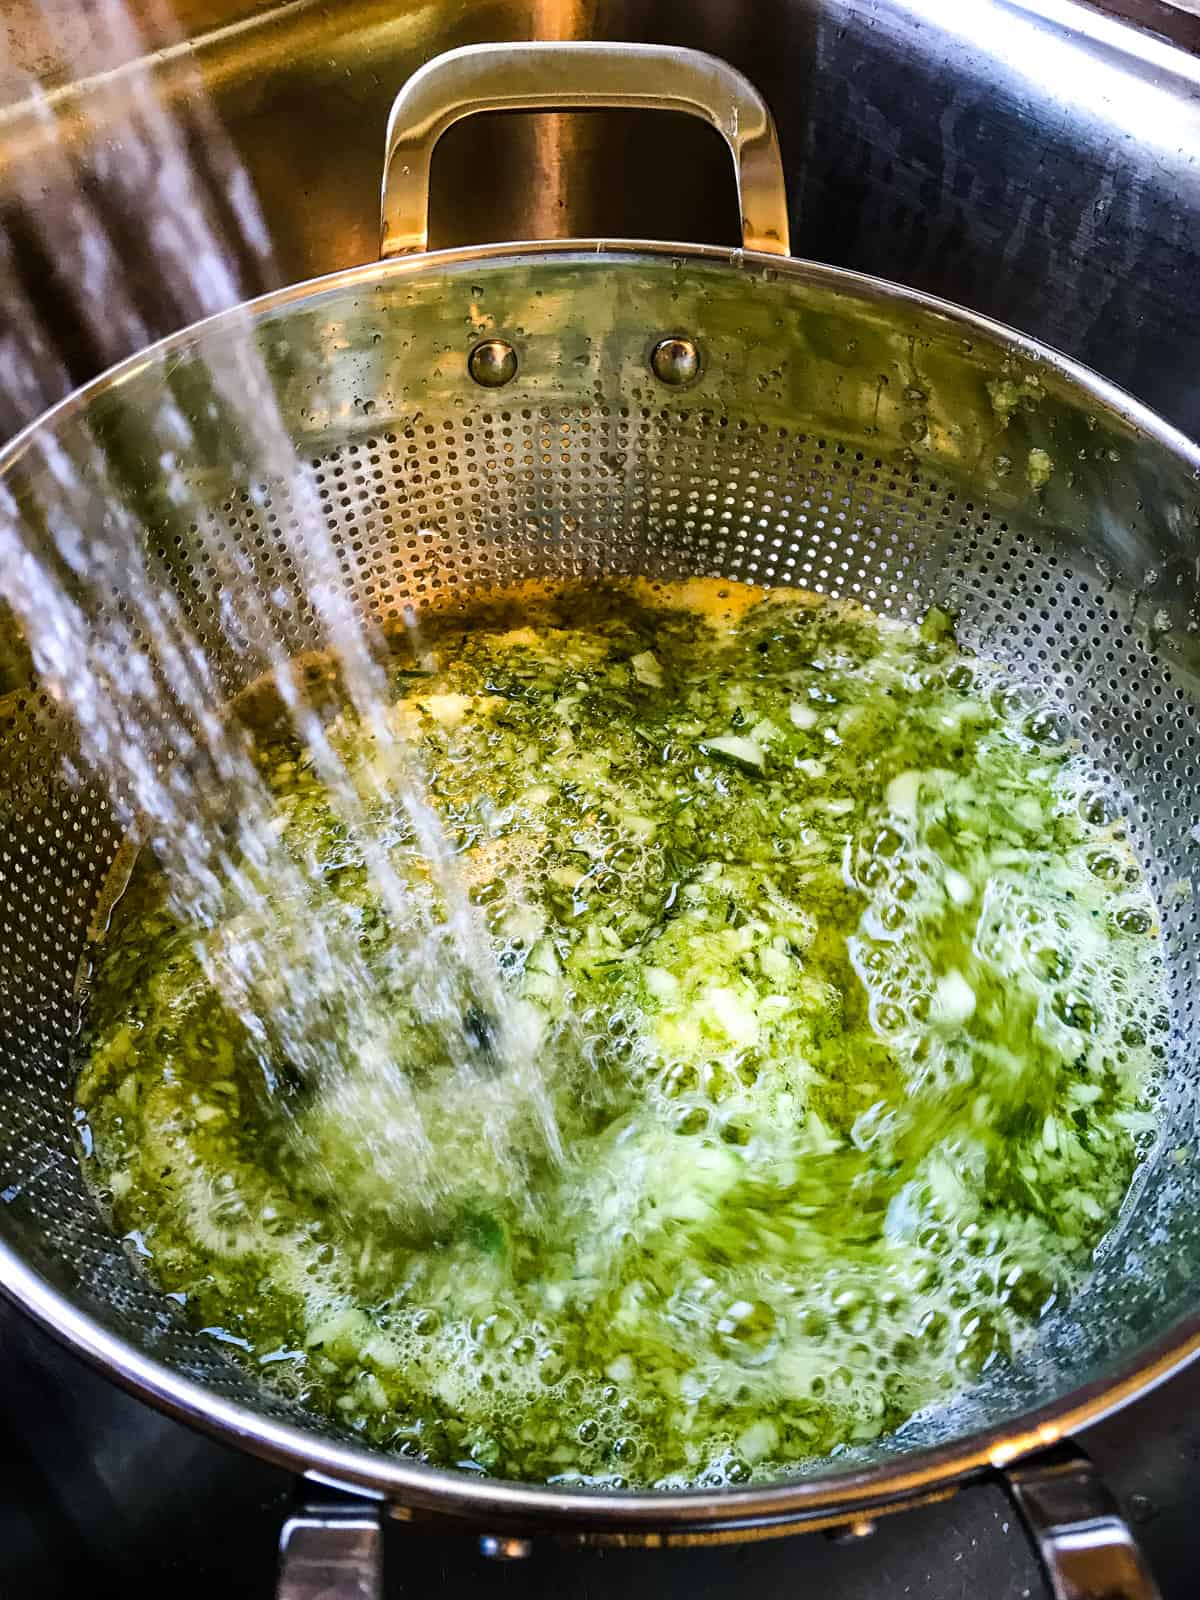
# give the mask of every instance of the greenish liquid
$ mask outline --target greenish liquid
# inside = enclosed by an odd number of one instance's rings
[[[286,914],[341,919],[367,952],[397,1023],[389,1072],[414,1097],[442,1183],[429,1195],[409,1193],[412,1147],[399,1113],[345,1038],[343,1070],[321,1085],[297,1084],[221,1010],[152,873],[139,873],[118,906],[92,997],[91,1053],[77,1091],[93,1182],[148,1273],[274,1384],[384,1447],[501,1476],[616,1485],[741,1482],[880,1435],[1006,1358],[1080,1281],[1152,1138],[1166,1016],[1155,912],[1123,834],[1058,722],[993,666],[961,653],[938,613],[917,630],[784,591],[762,600],[716,584],[530,595],[435,635],[433,674],[396,671],[396,718],[418,743],[438,811],[489,928],[516,1019],[553,1106],[563,1152],[552,1154],[535,1111],[486,1062],[447,1062],[396,978],[395,948],[437,918],[428,879],[403,815],[392,819],[393,857],[412,882],[413,929],[391,926],[302,752],[265,738],[258,756],[278,796],[283,839],[312,867],[311,903]],[[364,735],[343,721],[333,731],[352,763],[372,757]]]

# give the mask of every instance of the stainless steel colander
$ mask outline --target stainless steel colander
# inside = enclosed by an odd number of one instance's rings
[[[1200,450],[1102,379],[1011,331],[902,288],[790,258],[783,174],[770,116],[752,88],[726,65],[693,53],[630,45],[484,46],[438,58],[400,93],[388,127],[381,262],[286,290],[181,333],[70,397],[0,456],[0,487],[18,518],[55,503],[56,462],[106,462],[76,493],[98,523],[120,497],[147,527],[148,562],[210,653],[221,691],[235,693],[247,668],[224,630],[217,575],[237,559],[264,589],[289,581],[283,530],[298,516],[290,486],[249,470],[209,416],[209,373],[249,325],[357,604],[383,623],[529,576],[709,575],[849,597],[890,616],[917,617],[933,602],[955,611],[965,644],[1045,683],[1115,783],[1160,909],[1173,1008],[1165,1131],[1087,1287],[1043,1328],[1035,1346],[945,1410],[915,1418],[895,1435],[770,1487],[653,1494],[522,1486],[428,1468],[374,1451],[263,1387],[150,1286],[98,1213],[82,1180],[71,1132],[79,969],[121,832],[106,794],[63,770],[73,730],[29,669],[11,619],[0,643],[0,937],[0,1280],[37,1319],[147,1399],[250,1449],[380,1498],[398,1515],[446,1512],[504,1534],[544,1527],[575,1536],[664,1542],[851,1521],[1022,1460],[1154,1384],[1200,1348],[1200,1185],[1194,1105],[1200,1022],[1193,981],[1200,958]],[[423,254],[430,151],[446,126],[474,110],[647,105],[703,115],[728,141],[739,177],[745,249],[586,240]],[[1153,1588],[1080,1458],[1055,1457],[1013,1470],[1019,1502],[1071,1594],[1149,1595]],[[198,425],[174,467],[191,492],[186,516],[150,440],[147,419],[168,392]],[[317,643],[311,610],[298,603],[278,625],[280,642],[297,655]],[[371,1543],[362,1518],[341,1529],[350,1567]],[[310,1554],[304,1519],[292,1531],[292,1580]]]

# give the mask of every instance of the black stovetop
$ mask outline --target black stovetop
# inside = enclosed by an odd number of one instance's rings
[[[204,1439],[126,1396],[57,1347],[0,1300],[0,1595],[5,1600],[155,1596],[173,1600],[229,1595],[250,1600],[273,1595],[277,1533],[295,1495],[290,1475]],[[574,1550],[542,1540],[523,1563],[490,1563],[467,1534],[390,1528],[387,1595],[452,1596],[544,1595],[639,1600],[641,1596],[722,1597],[819,1595],[822,1600],[887,1600],[908,1595],[938,1600],[1043,1600],[1048,1593],[1017,1519],[1000,1488],[982,1484],[945,1502],[885,1517],[872,1537],[840,1545],[818,1533],[741,1546],[663,1552]],[[1085,1442],[1124,1506],[1149,1556],[1166,1600],[1193,1600],[1200,1586],[1200,1369],[1200,1364],[1088,1434]]]

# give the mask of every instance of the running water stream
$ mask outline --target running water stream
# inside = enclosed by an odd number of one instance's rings
[[[222,633],[215,650],[181,605],[144,512],[144,484],[131,494],[127,462],[94,433],[37,431],[28,444],[40,501],[34,513],[0,485],[0,594],[17,614],[42,684],[75,720],[83,766],[102,776],[120,818],[164,868],[173,912],[194,927],[205,973],[257,1046],[269,1082],[281,1064],[313,1094],[327,1097],[369,1161],[431,1205],[454,1176],[440,1171],[406,1073],[395,1019],[346,924],[328,914],[313,868],[282,848],[277,813],[244,728],[227,715],[229,659],[241,684],[268,681],[327,790],[351,851],[367,868],[393,927],[412,930],[412,883],[392,859],[398,834],[424,859],[433,889],[417,939],[396,940],[390,984],[402,984],[475,1095],[481,1133],[503,1159],[514,1102],[533,1108],[551,1152],[558,1148],[554,1120],[532,1051],[523,1048],[484,932],[461,881],[411,748],[389,719],[387,645],[351,595],[309,465],[298,457],[248,316],[234,311],[205,351],[210,399],[202,416],[179,399],[168,357],[139,374],[139,458],[154,463],[173,524],[203,527],[214,500],[195,486],[203,431],[216,424],[255,510],[285,497],[291,514],[272,520],[275,543],[259,560],[234,539],[207,539]],[[1,85],[4,104],[20,106],[40,134],[37,180],[17,180],[21,223],[50,262],[76,264],[69,282],[76,316],[102,360],[114,360],[154,337],[129,284],[131,239],[153,259],[176,326],[237,305],[248,289],[275,279],[267,230],[245,173],[193,83],[188,116],[203,131],[204,172],[195,167],[183,129],[157,95],[143,40],[119,0],[101,0],[71,74],[88,79],[89,171],[61,129],[54,100],[10,70]],[[67,366],[37,323],[7,239],[0,236],[0,292],[9,425],[65,393]],[[348,771],[302,671],[283,644],[289,620],[302,612],[341,689],[346,709],[368,733],[375,758]],[[38,204],[47,185],[70,203]],[[53,36],[56,7],[46,0],[41,15]],[[251,284],[233,262],[251,262]]]

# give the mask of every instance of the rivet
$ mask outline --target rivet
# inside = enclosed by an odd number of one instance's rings
[[[532,1541],[518,1536],[490,1535],[482,1535],[479,1540],[479,1547],[483,1556],[489,1559],[501,1561],[513,1561],[527,1559],[532,1554]]]
[[[468,370],[473,380],[484,387],[496,388],[506,385],[515,377],[518,365],[517,355],[513,346],[503,339],[491,338],[481,341],[472,348],[468,358]]]
[[[700,353],[697,344],[691,338],[674,336],[660,340],[655,346],[651,355],[651,367],[654,374],[661,382],[671,386],[679,387],[689,385],[700,375],[701,367]]]

